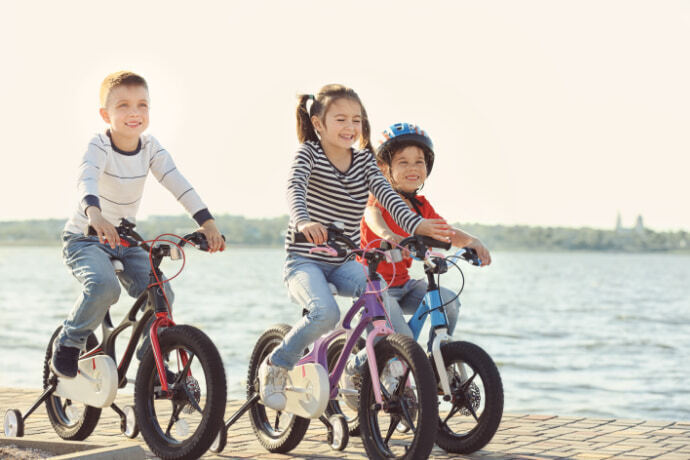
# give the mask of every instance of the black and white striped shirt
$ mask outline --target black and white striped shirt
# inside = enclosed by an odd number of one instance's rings
[[[309,243],[292,243],[292,236],[298,224],[305,221],[314,221],[325,225],[335,222],[342,222],[345,227],[345,234],[358,245],[360,241],[360,222],[363,216],[370,191],[391,214],[400,227],[412,235],[422,218],[411,210],[394,190],[379,169],[372,153],[368,149],[360,150],[352,149],[352,162],[347,172],[340,172],[329,160],[319,142],[307,141],[300,146],[293,161],[288,180],[287,195],[290,217],[285,246],[287,251],[329,263],[342,263],[345,258],[333,257],[321,254],[309,254],[309,249],[315,246]]]

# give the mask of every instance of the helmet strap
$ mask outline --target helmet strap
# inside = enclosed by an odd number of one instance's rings
[[[412,192],[408,192],[396,189],[393,189],[398,193],[410,202],[417,214],[422,215],[421,208],[422,202],[416,198],[417,193],[418,191],[416,190]]]

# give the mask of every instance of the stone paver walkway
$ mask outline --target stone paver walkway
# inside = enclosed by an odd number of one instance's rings
[[[652,421],[584,418],[536,415],[504,414],[499,430],[490,444],[486,448],[471,455],[449,454],[435,447],[431,459],[631,459],[690,460],[690,422]],[[362,444],[358,438],[351,439],[346,450],[341,452],[332,451],[326,443],[326,429],[318,420],[312,424],[305,438],[290,455],[271,454],[262,448],[256,440],[246,414],[228,432],[228,443],[224,451],[219,455],[206,454],[203,458],[214,459],[286,459],[291,458],[320,459],[338,458],[367,459]],[[98,427],[87,441],[99,444],[139,444],[150,453],[140,437],[132,441],[120,434],[119,419],[111,409],[104,409]],[[4,416],[7,409],[13,408],[25,412],[40,394],[39,390],[0,388],[0,415]],[[28,418],[24,434],[48,440],[59,439],[50,426],[44,407],[40,407]],[[226,419],[240,407],[242,401],[229,401],[226,412]],[[131,403],[132,395],[119,395],[117,402],[120,407]]]

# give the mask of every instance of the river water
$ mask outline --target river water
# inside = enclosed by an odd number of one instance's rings
[[[456,339],[474,342],[484,348],[497,363],[503,380],[506,412],[617,418],[690,420],[690,256],[659,254],[556,253],[495,252],[492,266],[481,269],[464,264],[465,286],[460,298],[462,304]],[[228,381],[229,398],[243,398],[248,360],[254,342],[265,328],[278,322],[293,323],[299,318],[300,308],[289,301],[282,280],[283,249],[234,249],[211,255],[188,249],[186,270],[172,283],[176,294],[175,322],[195,325],[209,334],[221,352]],[[40,388],[45,347],[53,330],[64,320],[79,292],[79,285],[63,265],[59,247],[1,247],[0,260],[0,386]],[[118,321],[133,302],[125,293],[111,310],[114,321]],[[460,276],[456,272],[441,282],[448,287],[459,287]],[[164,262],[165,274],[173,274],[180,265],[175,262]],[[342,299],[343,313],[350,302]],[[128,373],[134,378],[134,365]]]

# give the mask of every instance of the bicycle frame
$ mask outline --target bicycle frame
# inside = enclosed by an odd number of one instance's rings
[[[373,323],[374,329],[367,335],[366,346],[369,369],[373,382],[379,381],[379,376],[374,349],[374,339],[379,336],[385,336],[395,332],[386,325],[386,314],[379,295],[381,288],[380,280],[376,279],[368,281],[366,291],[356,300],[343,319],[342,326],[326,336],[316,340],[312,351],[301,359],[297,364],[318,363],[328,370],[327,355],[328,345],[342,334],[346,334],[346,342],[333,370],[329,375],[330,399],[335,399],[338,394],[338,383],[350,354],[357,341],[369,323]],[[374,394],[377,404],[382,405],[383,401],[379,385],[373,385]],[[354,317],[363,307],[364,311],[357,325],[353,328],[350,323]]]
[[[443,360],[440,348],[442,343],[451,341],[451,337],[448,333],[448,321],[445,311],[443,307],[445,303],[441,297],[439,288],[431,271],[425,270],[427,277],[427,292],[408,324],[413,334],[414,340],[417,341],[428,316],[430,316],[431,328],[436,331],[436,335],[432,344],[432,355],[437,366],[436,367],[444,394],[450,395],[450,387],[448,381],[446,368],[443,364]],[[464,248],[455,254],[448,257],[457,259],[464,250]],[[468,379],[463,367],[460,372],[463,380]]]

